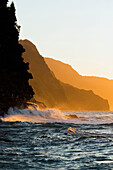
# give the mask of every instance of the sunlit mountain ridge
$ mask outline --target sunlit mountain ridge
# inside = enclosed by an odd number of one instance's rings
[[[71,85],[78,88],[87,90],[91,90],[96,94],[100,96],[105,99],[107,99],[110,105],[110,110],[113,110],[113,80],[110,80],[106,78],[93,76],[83,76],[81,75],[76,71],[69,65],[57,60],[50,58],[45,58],[45,60],[49,67],[53,72],[55,74],[56,78],[63,82]]]
[[[23,46],[25,48],[25,52],[23,56],[25,62],[29,62],[30,72],[31,72],[33,76],[33,80],[30,80],[30,84],[33,88],[35,92],[35,99],[42,102],[49,108],[56,108],[62,110],[109,110],[109,106],[108,101],[93,93],[93,91],[89,90],[85,90],[76,88],[71,85],[64,83],[57,79],[56,78],[54,74],[49,68],[44,59],[39,53],[34,44],[27,40],[21,40],[20,42]]]

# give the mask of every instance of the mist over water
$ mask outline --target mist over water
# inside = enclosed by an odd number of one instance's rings
[[[50,123],[57,122],[66,123],[83,124],[101,124],[112,123],[113,121],[113,111],[62,111],[54,109],[39,110],[37,107],[34,107],[30,106],[26,109],[10,108],[8,111],[8,115],[5,115],[5,117],[0,119],[4,121],[14,122],[18,121],[22,122],[26,122],[43,123]],[[73,115],[77,116],[73,118]]]
[[[81,170],[86,169],[112,169],[113,167],[113,112],[111,111],[108,112],[104,111],[61,111],[53,109],[41,110],[37,108],[30,107],[27,109],[10,108],[7,115],[3,118],[1,118],[0,127],[1,132],[0,135],[0,169],[4,170],[21,169],[52,169],[79,169]]]

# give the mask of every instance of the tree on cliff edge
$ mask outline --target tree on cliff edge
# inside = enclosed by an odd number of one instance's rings
[[[0,0],[0,115],[2,115],[8,111],[9,107],[13,107],[17,106],[18,107],[25,103],[33,97],[34,93],[32,88],[29,84],[29,79],[32,79],[32,75],[28,72],[29,68],[29,64],[24,62],[22,57],[22,53],[26,50],[24,50],[22,45],[19,44],[19,32],[20,28],[17,24],[17,20],[16,20],[14,3],[13,3],[9,6],[7,5],[8,1],[9,0]]]

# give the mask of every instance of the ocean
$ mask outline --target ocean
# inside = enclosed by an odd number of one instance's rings
[[[72,170],[76,169],[80,170],[97,169],[108,170],[113,169],[113,111],[61,111],[53,109],[43,110],[39,110],[36,108],[30,107],[27,109],[20,109],[16,108],[14,109],[10,108],[7,115],[3,118],[1,118],[0,125],[0,170],[13,170],[17,169],[30,170],[34,169],[38,170],[40,169],[51,170],[55,169],[64,170]]]

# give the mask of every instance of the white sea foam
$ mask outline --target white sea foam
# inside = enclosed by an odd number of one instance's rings
[[[8,111],[8,115],[4,115],[6,116],[3,118],[1,118],[1,120],[6,121],[15,121],[30,122],[42,123],[47,122],[62,122],[62,121],[67,119],[64,113],[58,110],[52,109],[40,110],[36,108],[32,109],[34,108],[29,107],[28,109],[11,108]]]
[[[27,109],[11,108],[8,111],[8,115],[4,115],[6,116],[3,118],[1,118],[1,120],[6,121],[11,121],[31,122],[39,123],[54,122],[72,123],[79,124],[100,124],[113,123],[113,112],[109,111],[61,111],[54,109],[39,110],[38,107],[33,107],[29,106]],[[68,117],[65,115],[77,115],[78,118]]]

